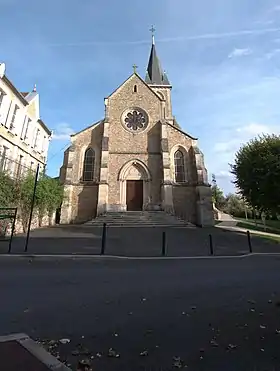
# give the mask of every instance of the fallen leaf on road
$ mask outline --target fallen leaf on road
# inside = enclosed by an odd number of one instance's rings
[[[120,357],[120,353],[119,355],[113,348],[110,348],[108,352],[108,357],[120,358],[118,357]]]
[[[263,348],[259,349],[263,352],[264,352],[264,349]]]
[[[255,312],[255,309],[251,308],[250,310],[251,312]]]
[[[218,344],[215,340],[211,340],[210,343],[212,346],[217,347],[218,345]]]
[[[99,358],[103,357],[102,356],[102,354],[100,353],[96,353],[96,356]]]
[[[89,361],[87,360],[82,360],[78,362],[77,371],[91,371],[91,365]]]
[[[182,359],[179,357],[173,357],[173,366],[177,368],[183,368],[184,364]]]
[[[148,351],[146,350],[142,352],[141,351],[140,356],[148,356]]]
[[[227,348],[228,350],[232,350],[237,348],[237,345],[231,344],[229,344]]]
[[[256,304],[256,302],[257,301],[251,300],[246,301],[250,304]]]
[[[117,337],[119,336],[118,333],[114,333],[114,336]]]
[[[276,334],[280,334],[280,330],[276,329]]]
[[[60,339],[59,341],[61,344],[65,344],[70,343],[70,339],[66,338],[62,338],[64,339]]]
[[[260,325],[261,330],[262,329],[265,329],[267,327],[264,325]]]
[[[142,298],[142,301],[146,301],[147,299],[146,298]]]

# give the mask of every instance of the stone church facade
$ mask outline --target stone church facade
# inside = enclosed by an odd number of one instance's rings
[[[204,162],[204,157],[197,144],[197,139],[186,133],[181,129],[172,113],[171,94],[172,87],[166,75],[161,68],[153,39],[146,78],[142,79],[136,71],[105,100],[105,117],[98,122],[71,136],[71,146],[65,151],[63,164],[60,170],[60,179],[64,186],[65,197],[61,210],[61,223],[80,223],[88,221],[107,212],[118,212],[143,210],[152,211],[162,211],[173,214],[192,223],[203,226],[214,225],[211,191]]]

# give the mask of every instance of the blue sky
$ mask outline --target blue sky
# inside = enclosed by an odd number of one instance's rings
[[[63,151],[69,143],[69,134],[78,131],[103,117],[104,111],[103,98],[107,96],[133,72],[132,65],[136,62],[140,76],[145,76],[151,42],[149,30],[153,23],[156,28],[156,38],[157,52],[173,86],[173,113],[184,130],[199,139],[199,146],[203,150],[209,174],[215,173],[219,184],[227,193],[233,190],[229,173],[228,163],[233,161],[235,151],[245,142],[258,134],[272,132],[279,133],[280,101],[280,1],[270,0],[136,0],[132,1],[122,0],[93,1],[51,0],[42,2],[37,0],[0,0],[0,30],[1,38],[0,61],[6,63],[7,75],[21,91],[31,90],[35,82],[40,95],[41,117],[55,133],[49,152],[48,174],[56,176],[62,163]]]

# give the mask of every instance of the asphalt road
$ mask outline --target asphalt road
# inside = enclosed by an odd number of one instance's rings
[[[45,343],[51,350],[75,369],[78,359],[91,358],[93,370],[169,370],[179,368],[191,370],[253,370],[280,370],[280,257],[255,257],[247,258],[149,261],[141,260],[58,260],[0,259],[0,291],[1,295],[0,318],[0,335],[24,331],[33,338]],[[69,339],[70,343],[57,345],[56,341],[63,338]]]

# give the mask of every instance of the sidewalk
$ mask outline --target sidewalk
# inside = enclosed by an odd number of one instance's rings
[[[43,348],[25,334],[14,334],[12,335],[4,336],[0,337],[0,348],[1,370],[6,371],[47,371],[51,370],[64,371],[72,371],[60,362]]]

